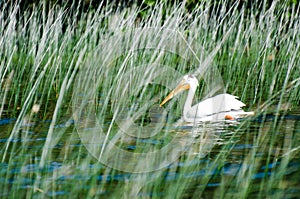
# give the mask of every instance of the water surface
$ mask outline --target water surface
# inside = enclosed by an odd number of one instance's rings
[[[7,154],[1,163],[1,197],[12,197],[12,192],[18,192],[18,196],[38,197],[43,196],[67,196],[79,193],[95,197],[105,197],[120,196],[120,189],[128,195],[136,195],[142,197],[164,197],[177,190],[182,198],[187,198],[201,194],[204,198],[219,197],[238,197],[243,195],[243,191],[254,197],[272,197],[297,198],[300,194],[300,160],[299,155],[300,147],[300,115],[297,111],[277,116],[271,114],[252,118],[233,123],[227,122],[220,124],[202,123],[196,127],[184,126],[168,128],[169,136],[164,134],[154,137],[139,139],[128,136],[122,138],[118,146],[130,152],[143,151],[143,146],[149,150],[155,147],[159,149],[168,144],[175,134],[180,135],[180,140],[186,144],[179,159],[160,170],[146,173],[131,173],[115,170],[101,163],[87,151],[75,130],[74,121],[62,121],[54,126],[54,135],[59,136],[56,144],[51,147],[51,155],[47,158],[44,166],[40,168],[40,161],[51,121],[43,121],[35,120],[25,123],[13,138],[9,140],[9,135],[17,119],[12,118],[0,119],[1,135],[0,142],[2,155],[6,150]],[[4,149],[8,141],[10,143],[8,150]],[[128,160],[118,159],[123,163]]]

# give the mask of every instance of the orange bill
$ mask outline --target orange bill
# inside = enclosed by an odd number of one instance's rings
[[[190,85],[184,82],[181,82],[174,90],[169,93],[169,94],[163,101],[160,105],[161,108],[166,102],[167,102],[182,91],[187,90],[190,88]]]

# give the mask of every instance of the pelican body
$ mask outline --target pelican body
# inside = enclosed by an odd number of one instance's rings
[[[175,96],[185,90],[189,90],[188,95],[186,101],[184,105],[182,119],[186,122],[211,121],[225,120],[226,119],[233,120],[255,114],[252,112],[246,112],[241,108],[245,106],[245,104],[237,99],[237,97],[229,94],[220,94],[210,98],[204,100],[199,103],[192,106],[192,101],[194,97],[196,89],[199,85],[198,80],[192,75],[185,75],[182,80],[179,84],[163,101],[160,105],[161,107],[167,102]]]

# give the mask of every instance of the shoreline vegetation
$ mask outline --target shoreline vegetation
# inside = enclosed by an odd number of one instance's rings
[[[243,98],[247,96],[254,100],[252,104],[257,104],[265,102],[274,94],[292,88],[297,82],[299,71],[296,58],[299,54],[298,46],[299,8],[297,2],[275,3],[264,1],[257,5],[252,3],[255,8],[263,6],[262,10],[248,8],[249,4],[233,3],[227,0],[223,5],[216,1],[214,5],[206,2],[196,4],[191,11],[187,10],[188,5],[181,5],[168,8],[164,3],[152,5],[149,0],[143,3],[148,4],[145,13],[141,15],[140,7],[132,3],[132,8],[123,8],[115,11],[108,5],[104,6],[100,5],[97,10],[94,4],[91,9],[84,12],[82,7],[89,5],[87,0],[83,5],[70,4],[60,5],[59,2],[46,1],[36,5],[32,2],[23,6],[23,11],[18,4],[7,3],[2,6],[1,17],[2,68],[1,81],[9,80],[12,73],[17,76],[19,82],[36,77],[43,68],[48,68],[56,79],[56,83],[61,84],[61,79],[56,77],[57,67],[63,73],[76,66],[76,55],[78,50],[86,48],[90,51],[96,50],[98,44],[114,34],[115,30],[123,30],[142,27],[149,27],[168,28],[180,31],[189,39],[193,37],[208,53],[223,40],[226,34],[230,34],[215,56],[214,61],[222,75],[225,83],[232,81],[226,85],[228,90],[235,92]],[[11,110],[17,110],[24,101],[23,97],[27,95],[20,92],[14,100],[14,106]],[[59,86],[51,85],[47,92],[53,92],[42,95],[50,97],[58,94]],[[59,61],[62,67],[54,66],[53,61]],[[53,5],[46,10],[44,4]],[[47,78],[41,78],[44,84]],[[49,83],[54,84],[53,78]],[[246,80],[239,84],[240,80]],[[15,86],[15,80],[11,86]],[[297,101],[297,97],[291,101]],[[25,90],[30,91],[29,87]],[[199,34],[195,34],[198,30]]]
[[[156,3],[150,0],[140,2],[128,1],[127,5],[118,0],[110,4],[106,2],[99,6],[98,1],[82,1],[77,5],[72,0],[62,5],[62,1],[19,1],[0,2],[0,97],[1,145],[1,198],[34,198],[57,197],[67,198],[71,196],[84,197],[132,197],[159,198],[169,196],[177,198],[219,197],[223,198],[234,197],[244,198],[253,197],[263,198],[268,197],[280,198],[287,195],[294,196],[300,193],[297,183],[300,176],[299,152],[300,64],[300,10],[299,1],[206,1],[177,3],[175,1]],[[186,74],[197,70],[202,64],[210,66],[221,74],[222,90],[237,96],[247,104],[246,110],[255,111],[258,117],[243,121],[237,126],[222,128],[223,133],[216,138],[217,143],[204,158],[187,153],[175,163],[155,172],[141,173],[131,173],[115,170],[102,164],[88,152],[76,132],[74,112],[83,110],[81,102],[94,104],[98,121],[108,133],[106,139],[113,139],[119,132],[117,122],[125,111],[137,120],[135,129],[151,129],[151,119],[145,113],[166,115],[156,110],[152,112],[148,110],[142,111],[143,104],[158,104],[169,91],[167,86],[156,85],[147,78],[158,73],[144,66],[164,66],[181,74]],[[117,143],[129,151],[145,152],[153,146],[158,148],[172,138],[173,134],[161,132],[156,138],[159,144],[153,140],[120,138],[133,145],[127,146]],[[178,103],[171,104],[165,126],[161,131],[167,131],[180,115],[182,100],[177,98]],[[198,101],[207,93],[206,82],[199,79],[200,85],[197,91]],[[170,73],[163,82],[171,86],[178,81]],[[214,71],[208,75],[216,85]],[[126,163],[116,155],[115,163]],[[89,89],[97,94],[86,97]],[[206,132],[213,131],[205,123]],[[137,161],[140,166],[147,163]],[[204,135],[194,139],[204,139]],[[135,111],[142,116],[136,116]],[[211,134],[207,139],[213,139]]]

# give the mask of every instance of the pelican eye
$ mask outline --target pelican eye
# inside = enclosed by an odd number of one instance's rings
[[[189,81],[195,77],[192,75],[188,75],[187,81],[188,80]]]

